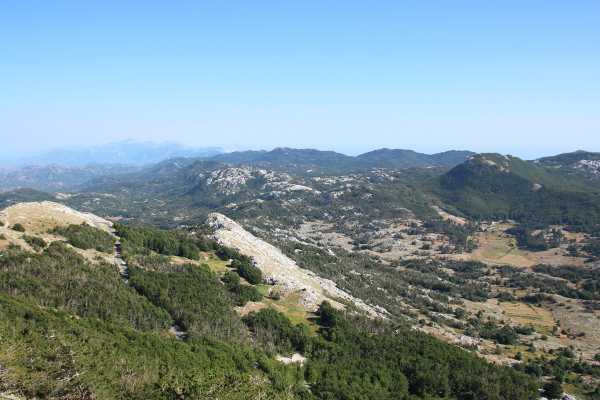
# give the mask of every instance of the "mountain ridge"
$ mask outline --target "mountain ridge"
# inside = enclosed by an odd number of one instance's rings
[[[214,229],[212,235],[220,244],[233,248],[250,257],[253,264],[262,270],[264,278],[273,284],[269,292],[278,292],[284,295],[289,295],[295,292],[302,293],[298,303],[314,312],[323,301],[328,301],[336,308],[342,309],[346,307],[335,300],[342,299],[355,305],[372,316],[387,318],[383,309],[376,310],[362,301],[339,289],[335,283],[330,280],[322,278],[310,271],[302,269],[293,261],[286,256],[277,248],[257,238],[245,230],[238,224],[226,216],[216,213],[210,213],[204,223]]]
[[[143,142],[132,139],[127,139],[121,141],[95,146],[83,146],[73,149],[55,149],[39,152],[33,156],[28,156],[5,162],[2,164],[14,168],[19,168],[31,165],[56,165],[64,167],[74,167],[97,163],[122,164],[150,164],[159,162],[167,158],[176,156],[199,157],[210,157],[224,150],[217,147],[209,147],[194,149],[184,144],[177,142],[167,142],[157,143],[149,141]]]
[[[530,219],[535,215],[534,219],[542,223],[578,225],[583,223],[595,225],[593,221],[600,222],[600,206],[595,199],[599,191],[586,185],[582,182],[571,180],[551,168],[545,168],[535,163],[524,161],[518,158],[497,153],[478,153],[444,174],[419,184],[422,189],[434,195],[447,204],[451,205],[453,210],[476,219],[514,219],[520,221]]]
[[[6,169],[6,173],[0,177],[0,192],[22,187],[30,187],[38,190],[55,191],[75,191],[96,185],[134,180],[148,180],[174,174],[197,161],[220,161],[235,165],[246,164],[252,166],[306,177],[330,174],[338,175],[369,170],[373,168],[392,168],[397,169],[415,167],[454,166],[473,153],[468,151],[450,151],[429,155],[407,150],[397,150],[381,149],[354,157],[330,151],[322,151],[314,149],[295,149],[279,147],[271,151],[254,151],[223,153],[215,155],[172,156],[154,164],[145,165],[137,164],[92,164],[79,167],[41,166],[28,166],[15,170]]]

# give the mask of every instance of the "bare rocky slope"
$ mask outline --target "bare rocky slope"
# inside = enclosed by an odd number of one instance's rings
[[[256,237],[242,228],[239,224],[219,213],[211,213],[204,222],[215,230],[213,236],[222,245],[235,248],[242,253],[250,257],[252,261],[262,272],[266,280],[275,284],[274,289],[286,294],[292,292],[297,292],[301,295],[300,304],[314,311],[322,301],[327,300],[340,309],[343,305],[337,300],[353,303],[359,308],[374,316],[379,316],[385,318],[385,310],[380,307],[373,307],[341,290],[330,280],[319,277],[315,273],[301,268],[292,260],[286,256],[278,249],[272,245]]]

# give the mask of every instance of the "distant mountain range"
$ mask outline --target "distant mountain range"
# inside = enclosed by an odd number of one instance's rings
[[[394,205],[401,192],[405,199],[414,203],[409,209],[428,213],[426,205],[432,199],[450,212],[475,219],[511,219],[546,224],[592,225],[600,220],[600,207],[596,201],[600,187],[600,153],[580,151],[527,161],[495,153],[476,154],[469,151],[448,151],[431,155],[400,149],[379,149],[354,157],[331,151],[279,147],[271,151],[238,151],[193,157],[181,156],[168,158],[157,163],[143,166],[132,164],[95,164],[82,167],[32,166],[10,172],[0,178],[0,190],[5,192],[17,187],[76,194],[69,202],[73,207],[88,202],[95,192],[112,195],[111,206],[102,206],[102,213],[113,215],[115,209],[128,209],[127,215],[133,218],[159,218],[166,203],[170,209],[189,210],[181,213],[190,218],[232,204],[261,198],[270,204],[275,199],[296,193],[295,198],[307,197],[300,193],[319,193],[312,207],[322,208],[330,216],[338,212],[332,201],[336,188],[349,184],[362,186],[374,196],[381,196],[377,207],[383,213],[394,213]],[[342,207],[363,207],[364,201],[353,202]],[[135,198],[134,204],[146,203],[142,209],[129,203]],[[12,195],[7,193],[6,201],[13,202]],[[88,211],[97,212],[101,210],[91,207]],[[298,209],[299,215],[310,211]],[[166,227],[172,222],[164,221]]]
[[[420,153],[410,150],[397,149],[393,150],[385,148],[365,153],[354,157],[331,151],[323,151],[312,149],[296,149],[279,147],[269,152],[259,151],[235,152],[219,154],[212,157],[232,164],[239,164],[244,163],[301,175],[318,175],[325,172],[334,173],[344,173],[373,168],[400,168],[438,166],[451,167],[458,165],[475,153],[471,151],[459,151],[453,150],[431,155]]]
[[[449,151],[431,155],[419,153],[409,150],[395,150],[383,149],[370,152],[354,157],[331,151],[323,151],[312,149],[277,148],[271,151],[237,151],[226,153],[218,153],[223,150],[219,148],[207,148],[195,150],[173,142],[158,144],[150,142],[142,143],[129,140],[101,146],[86,148],[78,151],[72,150],[54,150],[29,159],[31,165],[18,169],[3,168],[0,172],[0,192],[22,187],[27,187],[48,191],[71,191],[94,185],[112,182],[137,179],[142,180],[154,179],[174,173],[198,160],[213,160],[235,165],[246,164],[301,176],[319,176],[325,174],[337,174],[353,172],[373,168],[400,168],[437,166],[452,167],[462,162],[474,152],[467,151]],[[82,166],[66,166],[86,159],[106,160]],[[63,160],[60,164],[46,165],[49,161]],[[111,160],[122,160],[118,163],[111,163]]]
[[[135,164],[90,164],[84,166],[71,168],[54,165],[45,166],[43,165],[33,165],[14,170],[0,177],[0,191],[10,190],[19,187],[50,191],[61,191],[103,175],[110,175],[136,172],[143,169],[143,167]]]
[[[142,165],[156,163],[170,157],[180,156],[189,157],[209,157],[223,152],[223,148],[213,147],[207,147],[195,149],[178,142],[169,142],[157,143],[149,141],[143,142],[132,139],[128,139],[118,142],[114,142],[104,145],[81,147],[70,149],[53,149],[29,156],[6,162],[3,165],[13,168],[20,168],[32,165],[57,165],[63,167],[77,167],[92,164],[106,163],[113,164],[138,164]]]

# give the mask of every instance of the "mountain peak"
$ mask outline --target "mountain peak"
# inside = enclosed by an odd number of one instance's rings
[[[466,165],[471,166],[485,166],[494,168],[494,167],[501,171],[505,172],[509,172],[509,169],[513,160],[512,156],[508,156],[500,153],[477,153],[470,157],[465,163]]]

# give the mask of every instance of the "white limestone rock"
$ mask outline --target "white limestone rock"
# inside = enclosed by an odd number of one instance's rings
[[[276,286],[278,291],[284,293],[296,292],[300,294],[300,304],[311,310],[316,310],[321,302],[327,300],[335,307],[340,308],[345,307],[334,299],[343,299],[353,303],[358,307],[373,316],[385,317],[383,309],[377,310],[349,294],[339,289],[333,281],[319,277],[315,273],[301,268],[292,260],[283,254],[280,250],[249,233],[238,224],[224,215],[217,213],[211,213],[204,222],[215,230],[213,237],[221,244],[233,248],[250,257],[254,265],[261,269],[263,275],[271,282],[277,282]]]

